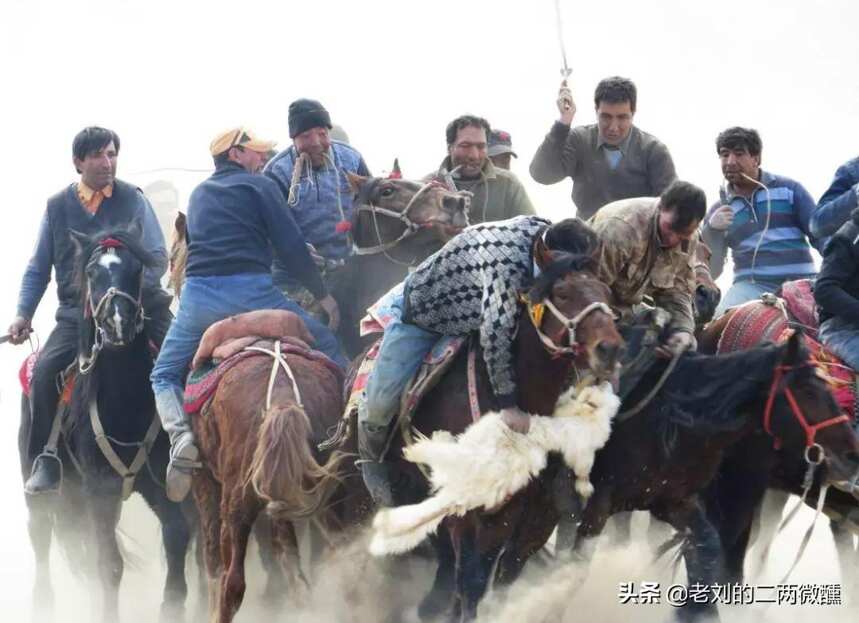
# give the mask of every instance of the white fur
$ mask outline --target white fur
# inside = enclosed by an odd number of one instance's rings
[[[430,468],[433,496],[419,504],[378,511],[373,523],[374,533],[370,545],[371,554],[379,555],[403,552],[413,548],[434,531],[445,516],[454,515],[461,516],[473,509],[492,509],[502,504],[545,468],[548,452],[556,451],[562,454],[566,463],[576,474],[576,491],[586,499],[594,492],[589,477],[595,454],[607,441],[611,430],[611,422],[621,403],[607,382],[597,387],[585,387],[577,397],[572,389],[560,397],[554,416],[532,416],[529,433],[525,435],[511,431],[502,421],[499,412],[488,413],[457,437],[443,431],[436,432],[431,438],[423,438],[404,450],[405,457],[412,462],[425,464]]]

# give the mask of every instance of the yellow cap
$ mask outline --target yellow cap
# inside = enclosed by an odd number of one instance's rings
[[[210,152],[212,156],[216,156],[227,151],[233,147],[240,146],[250,150],[262,153],[267,153],[273,149],[276,144],[274,141],[266,141],[259,139],[250,131],[243,127],[228,130],[218,134],[210,144]]]

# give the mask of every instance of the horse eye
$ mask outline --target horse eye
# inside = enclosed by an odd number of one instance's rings
[[[383,188],[380,194],[384,197],[388,197],[392,196],[395,192],[395,191],[392,187]]]

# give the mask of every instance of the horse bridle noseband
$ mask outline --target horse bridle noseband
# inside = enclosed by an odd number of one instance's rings
[[[85,317],[91,317],[96,331],[90,354],[79,358],[79,369],[81,374],[86,375],[91,371],[97,361],[98,355],[103,348],[105,340],[105,332],[101,324],[100,314],[116,297],[128,299],[135,307],[135,323],[134,336],[138,335],[144,328],[144,310],[142,302],[144,271],[141,267],[140,277],[137,296],[135,297],[120,289],[113,287],[108,288],[96,304],[93,303],[89,282],[87,279],[87,288]],[[113,238],[106,238],[100,242],[88,259],[87,265],[91,264],[98,254],[115,253],[115,249],[123,247],[121,242]]]
[[[554,359],[566,356],[577,357],[584,351],[584,346],[576,340],[576,330],[579,324],[593,312],[600,311],[614,318],[614,311],[604,302],[593,302],[589,304],[572,318],[568,317],[555,306],[547,296],[539,303],[533,303],[526,297],[522,297],[523,302],[527,305],[528,313],[539,339],[546,350]],[[547,310],[560,321],[563,327],[567,331],[569,346],[560,346],[547,335],[543,331],[541,327],[544,310]]]
[[[435,186],[446,187],[435,179],[423,184],[419,190],[413,195],[402,212],[392,210],[375,205],[369,197],[381,179],[376,179],[366,191],[361,193],[364,201],[355,208],[359,212],[367,212],[371,214],[375,231],[380,244],[368,247],[360,247],[353,243],[353,250],[356,255],[371,255],[385,252],[422,229],[433,225],[437,222],[433,220],[422,223],[416,223],[409,218],[409,212],[414,206],[418,198],[424,194],[427,190]],[[403,233],[392,241],[382,243],[381,234],[377,219],[379,215],[395,219],[401,221],[406,227]]]

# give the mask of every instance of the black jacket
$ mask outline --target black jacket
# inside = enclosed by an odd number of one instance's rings
[[[819,307],[820,322],[834,317],[838,317],[859,327],[859,210],[855,210],[850,218],[832,237],[825,248],[822,268],[814,286],[815,301]]]

